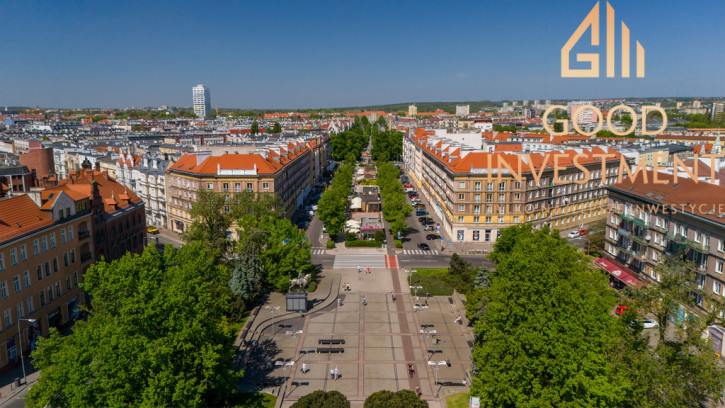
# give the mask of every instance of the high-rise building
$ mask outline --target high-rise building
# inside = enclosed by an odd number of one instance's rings
[[[528,100],[523,100],[522,103],[523,106],[526,107],[528,106],[529,102]]]
[[[456,116],[466,116],[469,114],[470,110],[470,105],[456,105]]]
[[[409,116],[413,116],[417,115],[417,106],[414,105],[414,104],[410,104],[408,108],[408,114]]]
[[[712,104],[711,115],[711,120],[714,121],[717,115],[721,113],[725,112],[725,102],[720,102],[718,103],[716,102]]]
[[[202,118],[207,116],[211,112],[210,93],[209,88],[202,84],[200,84],[192,88],[193,92],[193,109],[195,115]]]
[[[701,101],[697,100],[694,100],[692,104],[692,107],[695,108],[700,108],[701,106]]]

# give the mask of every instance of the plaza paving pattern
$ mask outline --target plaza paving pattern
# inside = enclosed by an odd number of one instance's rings
[[[284,390],[283,379],[286,373],[277,361],[294,361],[286,371],[287,383],[283,406],[289,406],[300,397],[316,390],[337,390],[346,395],[355,405],[374,392],[384,390],[414,389],[418,384],[425,399],[436,401],[434,383],[435,373],[428,361],[445,361],[450,364],[440,366],[438,374],[439,383],[449,383],[440,392],[440,398],[451,392],[467,391],[462,382],[471,366],[470,343],[472,339],[470,328],[453,322],[457,316],[464,313],[461,304],[447,297],[434,297],[418,300],[423,304],[421,313],[413,296],[408,294],[406,277],[396,269],[371,268],[371,273],[358,272],[356,267],[327,271],[340,275],[341,286],[349,282],[351,291],[340,291],[341,306],[334,302],[323,309],[277,322],[261,331],[256,349],[250,352],[242,388],[246,390],[262,390],[278,395]],[[317,352],[318,347],[343,347],[344,353],[325,354]],[[319,345],[320,339],[343,339],[344,345]],[[337,380],[330,379],[330,371],[337,368],[340,374]],[[407,363],[413,364],[414,376],[408,376]],[[385,259],[386,264],[397,265],[395,260]],[[301,367],[304,362],[308,371],[302,374]],[[396,301],[391,298],[391,291],[396,291]],[[424,331],[437,333],[426,337]],[[364,296],[368,305],[361,305]],[[301,330],[301,334],[292,334]]]

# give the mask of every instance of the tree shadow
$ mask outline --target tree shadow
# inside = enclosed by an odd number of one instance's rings
[[[239,352],[235,358],[235,366],[244,366],[244,375],[239,384],[239,392],[256,392],[265,388],[274,387],[282,385],[283,378],[272,374],[277,358],[281,351],[273,339],[263,339],[255,346],[251,346],[247,351],[248,357],[245,362],[236,360],[243,358]]]

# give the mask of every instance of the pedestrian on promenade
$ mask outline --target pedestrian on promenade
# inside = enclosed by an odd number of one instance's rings
[[[306,365],[304,362],[301,367],[301,371],[303,374],[306,373],[307,369]]]
[[[334,378],[335,380],[339,378],[339,371],[337,367],[337,365],[334,369]]]
[[[366,299],[364,295],[362,298],[362,303],[364,307],[366,304]]]
[[[368,265],[367,270],[368,275],[370,272],[370,268]]]
[[[357,272],[360,273],[361,271],[361,267],[359,264],[357,267]]]
[[[420,386],[418,385],[416,385],[415,390],[416,395],[420,397],[421,393],[420,390]]]
[[[342,302],[340,297],[338,297],[337,300],[338,306],[341,306]]]
[[[332,369],[330,369],[330,373],[331,379],[333,379],[334,381],[335,377],[334,370]]]
[[[393,290],[391,293],[391,298],[393,302],[396,300],[395,297],[395,293]]]

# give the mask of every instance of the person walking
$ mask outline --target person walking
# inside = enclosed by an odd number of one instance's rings
[[[367,269],[367,273],[370,274],[370,268],[368,265]]]
[[[395,293],[393,290],[391,293],[391,298],[393,302],[396,300],[395,297]]]
[[[362,298],[362,305],[365,306],[366,304],[366,298],[364,295]]]
[[[330,376],[331,376],[330,378],[334,380],[335,378],[334,370],[332,369],[330,369]]]
[[[301,367],[301,371],[304,375],[305,374],[307,370],[306,363],[303,363]]]
[[[357,272],[360,273],[361,271],[361,267],[359,264],[357,267]]]
[[[334,378],[336,381],[339,377],[339,371],[337,365],[334,369]]]

